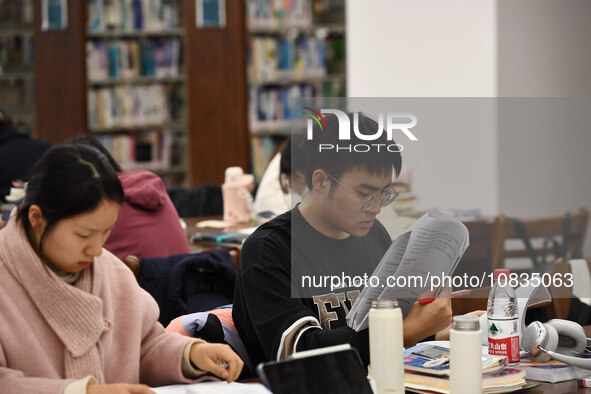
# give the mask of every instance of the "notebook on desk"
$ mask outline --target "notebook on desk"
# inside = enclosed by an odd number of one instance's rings
[[[236,244],[239,245],[243,243],[249,235],[257,228],[255,227],[251,228],[247,228],[238,230],[231,231],[227,230],[219,230],[195,233],[190,236],[190,242],[203,242],[226,243]]]
[[[191,384],[181,384],[152,388],[156,394],[230,394],[234,393],[253,394],[272,394],[266,387],[259,383],[244,383],[236,382],[228,383],[224,381],[218,381],[214,382],[203,382]]]

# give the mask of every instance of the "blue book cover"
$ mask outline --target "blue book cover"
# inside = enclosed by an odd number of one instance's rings
[[[108,73],[110,77],[115,78],[119,78],[119,51],[117,45],[109,45],[107,50],[108,56]]]
[[[143,28],[143,16],[142,1],[140,0],[134,0],[133,2],[134,26],[135,29],[139,30]]]
[[[449,375],[449,347],[435,345],[432,343],[424,342],[426,343],[420,343],[412,347],[405,350],[404,357],[405,370],[414,372],[418,372],[433,375]],[[493,356],[482,354],[482,366],[484,374],[493,373],[503,369],[507,366],[507,357]],[[434,360],[443,360],[448,361],[438,365],[425,366],[425,363]]]

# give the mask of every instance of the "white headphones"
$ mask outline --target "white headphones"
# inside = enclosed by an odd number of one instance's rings
[[[577,323],[570,321],[558,319],[552,319],[545,323],[541,323],[537,321],[532,322],[527,328],[523,334],[521,340],[521,346],[525,351],[520,354],[523,357],[531,356],[536,361],[547,361],[553,359],[567,363],[580,368],[591,369],[591,359],[581,358],[577,357],[585,352],[587,344],[587,339],[583,328]]]

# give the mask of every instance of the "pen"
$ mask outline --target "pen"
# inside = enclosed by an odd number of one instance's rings
[[[451,298],[459,297],[470,294],[472,290],[470,289],[466,289],[468,290],[464,290],[453,292],[451,294]],[[437,299],[437,297],[426,297],[428,298],[423,298],[416,301],[415,303],[421,305],[429,304]]]

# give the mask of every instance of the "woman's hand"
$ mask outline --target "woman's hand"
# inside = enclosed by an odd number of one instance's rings
[[[242,370],[244,364],[240,357],[227,345],[223,344],[200,343],[196,343],[191,346],[190,358],[194,365],[200,369],[211,373],[229,382],[236,380],[239,376]]]
[[[89,394],[155,394],[148,386],[139,384],[91,384],[87,386],[86,393]]]
[[[450,332],[451,326],[450,324],[448,327],[443,330],[439,331],[435,336],[435,340],[449,340],[450,336]],[[486,312],[485,310],[477,310],[465,314],[464,316],[474,316],[478,318]]]

